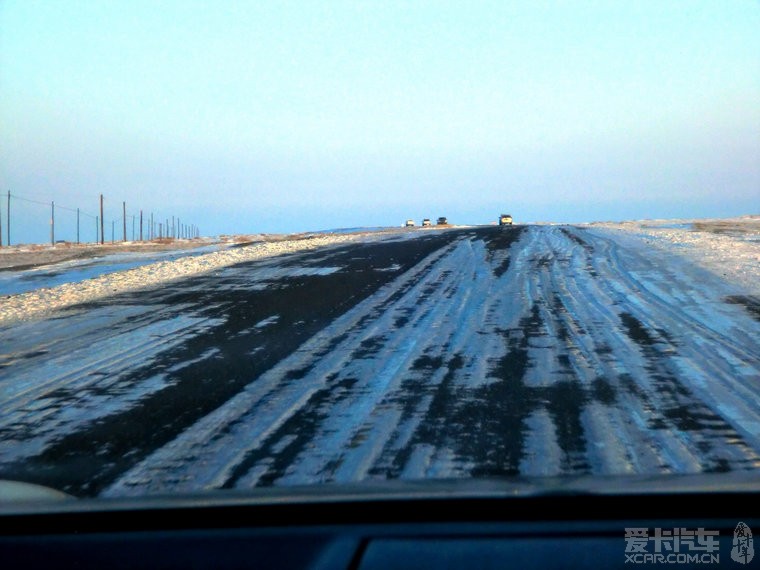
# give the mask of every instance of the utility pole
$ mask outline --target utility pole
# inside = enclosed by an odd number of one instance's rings
[[[124,200],[123,202],[123,242],[127,242],[126,221],[126,204]]]
[[[101,239],[100,242],[102,246],[104,243],[104,228],[103,205],[103,194],[100,194],[100,237]]]
[[[140,213],[140,219],[139,232],[139,236],[141,243],[143,240],[143,212],[141,208]]]

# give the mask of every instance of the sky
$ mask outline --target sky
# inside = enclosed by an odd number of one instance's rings
[[[0,216],[4,244],[7,237],[7,193],[11,191],[11,241],[40,243],[50,239],[51,202],[56,202],[56,239],[75,240],[76,208],[80,208],[82,242],[95,239],[99,194],[104,194],[106,239],[121,233],[122,203],[126,203],[129,239],[137,215],[197,225],[203,235],[310,231],[334,228],[401,225],[406,220],[447,216],[452,223],[486,224],[509,212],[516,221],[576,222],[654,218],[722,217],[760,213],[760,0],[530,1],[284,1],[0,0]]]

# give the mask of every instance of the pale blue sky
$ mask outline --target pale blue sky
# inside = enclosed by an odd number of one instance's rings
[[[120,217],[122,199],[132,214],[139,208],[197,223],[205,233],[270,232],[400,224],[407,218],[447,216],[455,223],[490,223],[502,211],[521,221],[582,221],[652,217],[702,217],[760,213],[760,2],[754,0],[598,2],[389,2],[333,1],[253,2],[0,0],[0,191],[95,212],[99,193],[106,195],[109,220]],[[48,208],[19,202],[14,241],[48,239]],[[60,232],[70,231],[72,216],[61,212]],[[0,201],[5,226],[5,199]]]

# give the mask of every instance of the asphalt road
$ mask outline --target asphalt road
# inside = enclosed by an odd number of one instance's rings
[[[600,231],[569,227],[512,227],[429,231],[242,264],[159,288],[126,294],[71,309],[55,318],[0,330],[0,477],[43,484],[80,496],[109,496],[397,478],[407,479],[547,475],[715,472],[760,469],[760,328],[755,303],[718,278],[677,258],[654,258],[642,243]]]

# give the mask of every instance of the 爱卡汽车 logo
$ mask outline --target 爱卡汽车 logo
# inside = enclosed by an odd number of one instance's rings
[[[652,534],[648,528],[625,528],[625,564],[720,564],[719,546],[719,531],[706,529],[701,527],[694,529],[677,527],[670,529],[654,528]]]
[[[731,555],[732,560],[741,564],[747,564],[752,561],[754,554],[752,531],[745,523],[739,522],[735,528],[732,546]]]

